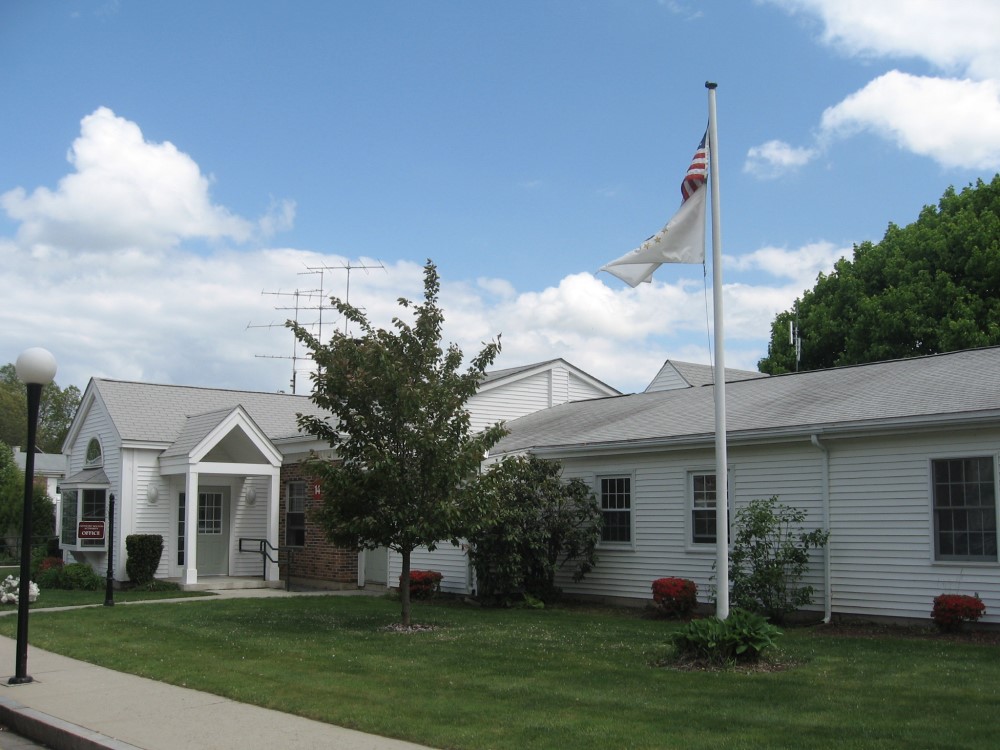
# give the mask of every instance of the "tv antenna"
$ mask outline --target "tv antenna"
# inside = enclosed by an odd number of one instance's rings
[[[324,312],[334,309],[327,298],[325,289],[326,271],[346,271],[347,275],[345,302],[349,302],[351,272],[357,270],[384,269],[384,265],[379,261],[377,265],[353,264],[348,261],[345,265],[308,267],[297,275],[319,275],[319,287],[314,289],[297,289],[291,292],[263,290],[260,294],[284,298],[291,298],[291,304],[277,304],[274,310],[287,310],[293,312],[292,322],[303,328],[315,329],[316,338],[322,342],[323,338]],[[255,354],[255,358],[282,359],[291,360],[291,370],[290,387],[293,395],[297,393],[297,375],[302,370],[299,366],[300,360],[311,360],[310,356],[298,354],[298,340],[292,331],[293,345],[291,355],[277,355]],[[269,328],[286,327],[285,323],[254,324],[250,322],[245,328]],[[301,322],[300,315],[307,310],[317,311],[316,320]],[[348,332],[348,322],[345,318],[344,334]]]

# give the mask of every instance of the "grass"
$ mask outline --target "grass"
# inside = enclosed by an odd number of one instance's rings
[[[46,589],[41,592],[37,600],[29,605],[31,610],[75,606],[104,605],[107,592],[103,589],[95,591]],[[205,592],[161,591],[127,591],[115,590],[113,597],[115,603],[126,603],[130,602],[206,596]],[[0,613],[17,610],[17,603],[13,604],[0,605]]]
[[[681,671],[652,666],[667,653],[665,638],[676,625],[621,611],[574,608],[535,610],[482,610],[451,602],[414,604],[415,621],[436,626],[432,631],[401,635],[384,629],[398,619],[398,603],[387,599],[331,596],[252,600],[215,600],[181,605],[102,608],[40,614],[31,620],[32,645],[117,669],[328,722],[442,748],[839,748],[993,748],[1000,731],[1000,714],[995,709],[1000,688],[1000,648],[937,639],[834,637],[806,628],[787,631],[781,642],[781,660],[797,663],[792,670],[754,673]],[[15,618],[0,618],[0,635],[15,635]]]

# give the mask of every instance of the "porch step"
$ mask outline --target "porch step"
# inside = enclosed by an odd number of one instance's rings
[[[182,591],[191,591],[253,589],[284,588],[284,581],[266,581],[261,578],[231,577],[224,576],[212,577],[200,577],[198,583],[192,584],[186,584],[182,582],[178,582]]]

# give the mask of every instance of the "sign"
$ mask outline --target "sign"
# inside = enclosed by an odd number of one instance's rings
[[[319,501],[322,497],[322,485],[320,481],[314,481],[312,488],[313,499]]]
[[[78,539],[99,540],[103,541],[105,536],[105,521],[80,521],[78,524]]]

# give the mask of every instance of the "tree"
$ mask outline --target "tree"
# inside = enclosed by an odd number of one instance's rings
[[[81,398],[80,390],[72,385],[62,390],[53,382],[42,389],[36,438],[36,448],[47,453],[59,453]],[[14,364],[7,364],[0,367],[0,441],[13,445],[24,447],[27,441],[27,398],[25,385],[18,380]]]
[[[19,539],[23,523],[23,511],[25,483],[24,473],[17,466],[14,460],[12,448],[4,443],[0,442],[0,537],[4,536]],[[32,504],[33,528],[39,536],[53,533],[55,525],[55,514],[53,501],[48,496],[43,486],[35,482],[33,486]]]
[[[819,528],[809,532],[802,531],[801,526],[805,519],[805,512],[779,503],[777,496],[766,499],[755,499],[736,513],[732,550],[729,557],[730,594],[733,604],[740,609],[759,612],[780,625],[788,615],[812,601],[813,587],[798,585],[809,566],[809,550],[825,547],[830,533]]]
[[[562,481],[560,464],[532,456],[508,458],[492,466],[480,483],[481,517],[471,529],[468,538],[470,558],[475,569],[478,591],[482,598],[506,604],[514,597],[527,594],[543,601],[553,600],[559,592],[553,581],[558,570],[571,566],[573,580],[580,581],[596,565],[596,546],[600,537],[602,517],[591,489],[580,479]]]
[[[307,461],[307,469],[322,482],[322,501],[314,516],[334,544],[356,548],[388,547],[402,555],[400,590],[403,626],[410,626],[409,580],[411,553],[418,546],[433,548],[441,540],[458,540],[463,534],[476,499],[475,486],[477,471],[484,454],[505,432],[499,424],[473,435],[465,406],[500,350],[499,341],[486,345],[462,373],[463,354],[457,345],[441,346],[443,314],[438,305],[439,281],[436,268],[429,260],[424,269],[424,303],[413,307],[413,324],[394,317],[393,330],[375,329],[360,310],[334,297],[331,304],[364,333],[360,338],[337,332],[326,345],[300,326],[289,322],[297,338],[308,346],[317,367],[311,401],[333,414],[332,420],[300,415],[299,426],[336,449],[336,461],[313,457]],[[399,299],[400,307],[411,308],[410,300]]]
[[[768,355],[757,363],[760,370],[773,375],[796,370],[794,347],[789,340],[789,322],[797,318],[802,342],[799,369],[808,370],[915,356],[1000,344],[1000,174],[989,183],[980,182],[957,193],[949,187],[936,207],[926,206],[915,223],[902,228],[890,224],[881,243],[866,242],[854,247],[853,260],[841,259],[829,275],[821,274],[812,290],[806,291],[791,311],[780,312],[773,322]]]

